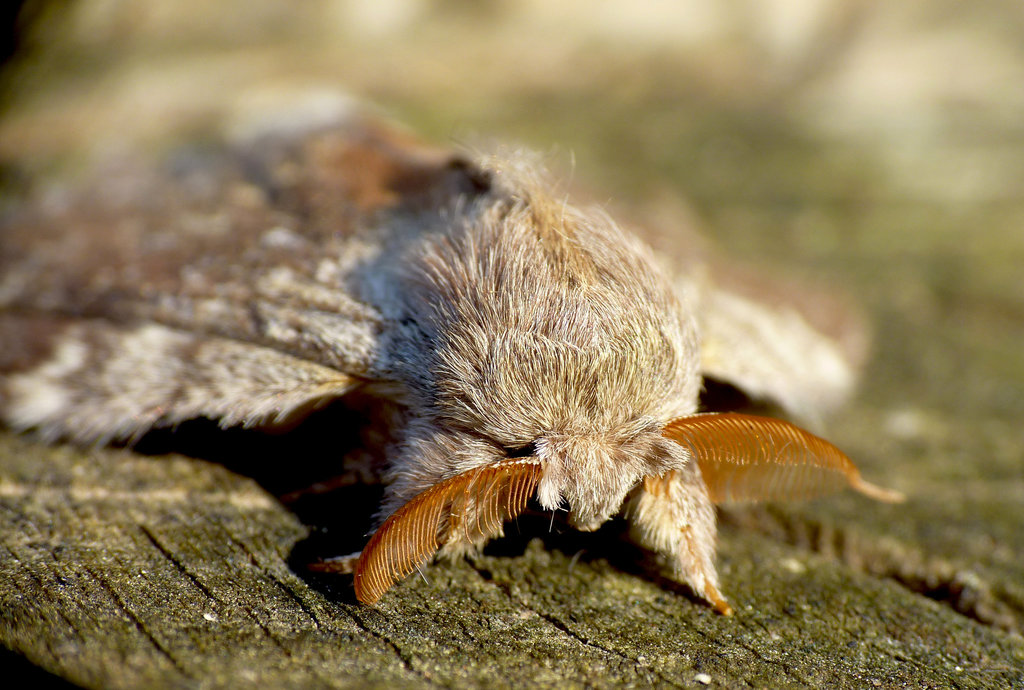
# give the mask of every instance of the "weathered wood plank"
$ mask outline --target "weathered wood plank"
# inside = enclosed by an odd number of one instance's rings
[[[287,559],[308,532],[298,520],[254,482],[213,463],[179,457],[147,457],[120,450],[83,451],[45,447],[4,434],[0,448],[0,505],[3,511],[0,605],[4,645],[58,675],[90,687],[449,685],[506,687],[525,681],[540,685],[607,686],[623,684],[693,686],[701,673],[723,684],[859,686],[863,684],[980,685],[1020,682],[1024,648],[1019,638],[975,621],[888,579],[850,569],[834,551],[842,527],[821,538],[820,515],[841,521],[865,510],[862,499],[850,495],[826,506],[728,519],[722,546],[723,575],[738,610],[733,618],[720,617],[675,588],[661,586],[630,565],[637,554],[610,534],[512,536],[475,561],[436,566],[402,584],[375,610],[355,603],[345,578],[312,579]],[[884,508],[859,524],[861,545],[848,550],[869,554],[898,509]],[[546,520],[526,520],[520,531],[544,533]],[[764,536],[782,522],[790,526],[779,541]],[[742,521],[766,527],[741,530]]]

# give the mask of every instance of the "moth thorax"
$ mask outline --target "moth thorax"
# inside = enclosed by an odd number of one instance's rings
[[[660,472],[666,458],[661,450],[664,445],[658,433],[645,431],[625,438],[618,434],[600,433],[577,435],[549,435],[537,441],[537,456],[543,460],[544,472],[538,487],[537,497],[543,509],[554,510],[568,503],[570,524],[581,530],[594,530],[619,511],[628,492],[647,474]]]

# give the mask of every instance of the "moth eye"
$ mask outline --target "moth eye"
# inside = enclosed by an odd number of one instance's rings
[[[512,458],[464,472],[441,482],[418,494],[396,511],[380,526],[364,549],[356,566],[354,583],[357,598],[363,603],[374,604],[389,587],[427,562],[442,545],[454,540],[472,544],[499,534],[505,521],[515,517],[524,510],[541,477],[542,465],[538,459]]]
[[[535,441],[520,447],[505,447],[504,450],[508,458],[522,458],[535,456],[537,452],[537,446]]]
[[[903,500],[902,494],[876,486],[864,480],[850,458],[831,443],[783,420],[732,413],[696,415],[673,420],[665,428],[664,435],[687,448],[698,465],[711,500],[716,503],[735,503],[767,500],[811,498],[846,485],[877,500],[895,502]]]

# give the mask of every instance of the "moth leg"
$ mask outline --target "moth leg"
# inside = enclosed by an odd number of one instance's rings
[[[675,577],[711,604],[719,613],[730,615],[733,611],[720,592],[714,562],[716,534],[715,511],[698,470],[693,465],[685,470],[674,470],[661,475],[647,475],[631,497],[627,512],[631,525],[631,533],[635,541],[666,559]]]
[[[308,564],[307,568],[311,571],[336,574],[349,574],[354,573],[362,551],[352,553],[347,555],[328,558],[318,562]]]

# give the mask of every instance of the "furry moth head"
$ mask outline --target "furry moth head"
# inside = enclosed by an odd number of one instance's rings
[[[428,147],[354,112],[333,126],[252,133],[212,160],[179,161],[169,170],[130,170],[131,184],[102,178],[63,205],[26,205],[0,228],[0,419],[13,426],[86,441],[136,437],[151,428],[203,415],[243,426],[293,423],[322,402],[358,391],[399,411],[367,432],[389,440],[383,478],[388,484],[379,527],[358,559],[323,563],[322,570],[355,569],[356,594],[367,604],[435,555],[477,548],[534,499],[545,511],[567,506],[572,525],[591,531],[619,512],[628,516],[638,543],[668,558],[680,580],[725,613],[714,567],[715,502],[807,497],[844,482],[878,499],[897,497],[863,481],[847,457],[829,443],[783,421],[732,414],[697,415],[699,392],[709,376],[798,412],[815,411],[844,396],[855,368],[841,338],[790,309],[700,278],[707,272],[675,270],[599,210],[574,208],[520,161],[475,161]]]

